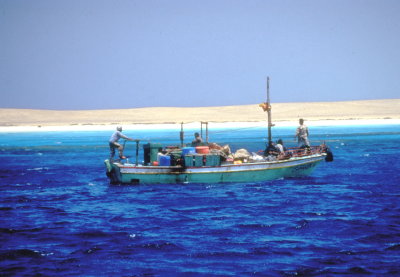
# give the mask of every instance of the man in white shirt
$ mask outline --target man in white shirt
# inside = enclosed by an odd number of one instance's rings
[[[297,138],[298,143],[298,147],[303,148],[309,148],[310,146],[310,144],[308,138],[309,133],[308,128],[304,123],[304,121],[303,119],[299,119],[299,124],[301,125],[297,128],[295,137]]]
[[[117,148],[118,150],[120,159],[126,159],[126,158],[123,154],[124,147],[120,144],[118,142],[120,138],[122,138],[128,140],[133,141],[133,139],[126,136],[122,134],[122,127],[120,126],[118,126],[116,130],[112,135],[109,141],[110,153],[110,160],[112,160],[114,158],[115,154],[115,149]]]
[[[285,146],[284,148],[282,139],[280,139],[276,142],[278,143],[274,146],[279,150],[280,155],[281,153],[282,155],[285,151]]]

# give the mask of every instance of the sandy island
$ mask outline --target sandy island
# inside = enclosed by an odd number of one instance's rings
[[[136,128],[144,129],[167,128],[178,128],[181,122],[185,122],[185,127],[198,127],[200,121],[211,123],[213,127],[250,126],[266,126],[266,113],[255,103],[254,105],[211,107],[159,107],[111,110],[43,110],[21,109],[0,109],[0,132],[29,131],[74,130],[103,130],[114,129],[116,125],[123,125],[125,129]],[[400,99],[387,99],[383,100],[373,100],[330,102],[293,103],[276,103],[272,105],[272,121],[278,126],[297,126],[299,118],[304,118],[307,125],[314,126],[322,125],[375,124],[400,124]]]

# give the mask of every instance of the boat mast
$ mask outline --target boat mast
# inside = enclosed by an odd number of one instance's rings
[[[267,107],[268,125],[268,146],[272,141],[272,136],[271,127],[273,126],[272,122],[271,111],[270,99],[269,90],[269,77],[267,77]]]
[[[203,125],[205,125],[206,131],[205,130],[206,134],[206,143],[208,143],[208,122],[202,122],[201,120],[201,138],[203,138]]]
[[[181,149],[183,147],[184,137],[183,124],[185,123],[181,122],[181,128],[180,135]]]

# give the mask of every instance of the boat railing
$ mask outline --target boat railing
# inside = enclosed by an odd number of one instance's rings
[[[323,151],[323,147],[321,146],[309,146],[311,147],[302,148],[296,147],[292,148],[288,148],[285,152],[285,154],[287,154],[291,156],[292,157],[301,157],[313,155],[322,153]]]

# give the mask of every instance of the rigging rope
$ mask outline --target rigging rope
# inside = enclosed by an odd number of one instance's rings
[[[230,133],[235,132],[239,132],[245,130],[253,129],[257,128],[266,127],[265,124],[263,125],[259,125],[246,127],[236,128],[226,129],[224,128],[220,130],[216,131],[209,131],[209,135],[219,134],[228,132]],[[172,140],[176,139],[179,140],[180,136],[179,132],[177,130],[176,135],[172,135],[148,137],[141,139],[141,143],[142,142],[148,141],[147,142],[158,140]],[[170,130],[166,130],[169,132],[170,132]],[[189,131],[193,131],[192,129]]]
[[[230,129],[226,129],[218,131],[212,131],[208,133],[210,133],[215,134],[229,132],[245,130],[250,129],[263,127],[267,127],[264,125],[258,125],[256,126],[246,127]]]

